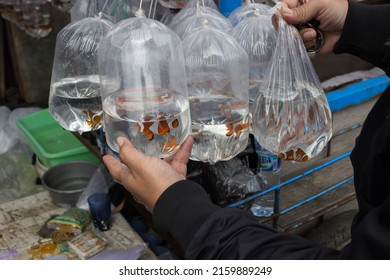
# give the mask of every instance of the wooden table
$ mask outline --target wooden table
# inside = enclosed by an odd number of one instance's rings
[[[37,245],[43,238],[36,233],[52,215],[59,215],[67,210],[53,203],[47,191],[13,201],[0,204],[0,256],[4,256],[9,252],[16,252],[11,259],[28,259],[27,249],[34,245]],[[115,249],[126,249],[137,245],[144,246],[144,249],[140,259],[157,259],[153,253],[120,213],[117,213],[112,215],[112,229],[103,233],[110,239],[110,244],[108,248]]]

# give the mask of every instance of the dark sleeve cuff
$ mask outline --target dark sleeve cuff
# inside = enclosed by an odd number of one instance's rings
[[[359,57],[376,66],[383,68],[383,63],[388,65],[389,61],[385,61],[385,53],[387,48],[386,43],[390,38],[390,4],[378,5],[371,5],[349,1],[349,7],[346,19],[341,37],[334,49],[335,54],[348,53]]]
[[[161,195],[156,204],[153,211],[153,222],[156,227],[163,229],[171,233],[176,240],[177,240],[185,249],[199,228],[209,216],[212,213],[221,208],[218,206],[213,204],[205,190],[201,186],[194,182],[188,180],[184,180],[176,183],[171,186]]]

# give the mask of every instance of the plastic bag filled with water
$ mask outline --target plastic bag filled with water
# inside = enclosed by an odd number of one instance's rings
[[[267,71],[269,63],[276,45],[276,31],[272,23],[271,14],[267,14],[265,15],[254,11],[253,16],[246,18],[233,28],[232,35],[244,49],[247,53],[249,57],[249,95],[250,113],[253,114],[253,105],[259,91],[259,89],[268,74]]]
[[[283,19],[279,18],[278,25],[277,43],[267,71],[267,75],[261,87],[256,101],[252,123],[254,136],[262,147],[283,159],[297,161],[307,161],[321,152],[332,136],[332,118],[328,102],[317,75],[308,55],[298,31],[295,27],[287,24]]]
[[[196,29],[201,28],[204,20],[206,20],[209,22],[209,26],[216,28],[227,33],[230,33],[232,29],[232,25],[230,23],[218,10],[206,6],[199,5],[183,9],[173,17],[169,25],[170,28],[178,34],[181,39],[190,34]]]
[[[140,11],[137,17],[126,19],[117,24],[101,43],[98,50],[99,72],[101,81],[104,116],[104,127],[107,143],[112,150],[118,152],[119,148],[116,143],[117,136],[127,137],[139,150],[148,155],[164,158],[173,154],[190,133],[190,118],[183,50],[180,38],[170,29],[159,21],[146,18]]]
[[[231,159],[247,147],[249,136],[249,122],[248,115],[249,111],[248,88],[249,81],[248,72],[248,56],[243,49],[231,35],[209,27],[205,21],[203,27],[195,31],[184,39],[183,45],[186,63],[187,81],[190,103],[192,135],[194,140],[191,159],[205,162],[214,163]]]
[[[87,18],[78,21],[72,22],[66,26],[58,33],[56,43],[50,90],[49,99],[49,110],[51,114],[62,127],[69,131],[76,131],[80,133],[99,129],[101,126],[102,110],[100,86],[97,62],[97,51],[98,45],[112,27],[112,23],[99,17]]]
[[[52,29],[52,22],[50,12],[50,4],[45,0],[0,0],[0,15],[3,19],[7,20],[16,25],[22,30],[26,32],[30,36],[36,38],[41,38],[45,37],[51,33]]]

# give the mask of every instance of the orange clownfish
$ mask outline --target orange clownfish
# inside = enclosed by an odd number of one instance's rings
[[[141,121],[136,124],[135,125],[135,129],[140,132],[141,132],[146,135],[149,141],[153,140],[154,139],[154,135],[157,134],[161,136],[163,136],[169,133],[171,128],[177,128],[179,125],[179,121],[178,119],[174,119],[170,126],[168,123],[166,119],[155,121],[156,122],[150,121],[154,118],[151,116],[145,116],[143,121]]]
[[[238,139],[240,136],[243,130],[245,130],[249,128],[249,123],[247,122],[243,123],[239,123],[243,120],[242,119],[226,124],[226,126],[228,131],[225,135],[229,137],[235,133],[235,139]]]
[[[172,134],[169,139],[169,143],[167,143],[167,144],[163,146],[163,148],[162,152],[165,153],[169,152],[177,147],[178,145],[175,140],[175,138]]]
[[[91,129],[95,129],[99,128],[101,124],[101,120],[102,118],[101,114],[94,114],[91,110],[87,110],[86,112],[85,110],[86,117],[87,115],[87,119],[86,121],[89,127],[90,125]]]
[[[304,162],[308,160],[309,158],[307,154],[300,148],[299,148],[294,151],[295,150],[290,150],[287,152],[285,152],[279,153],[278,157],[286,160],[291,160],[295,161]]]

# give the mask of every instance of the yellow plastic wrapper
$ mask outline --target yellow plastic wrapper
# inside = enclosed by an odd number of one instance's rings
[[[57,244],[54,243],[50,241],[42,244],[38,244],[30,247],[27,251],[28,255],[29,255],[29,259],[35,260],[39,260],[47,258],[58,254],[58,249]]]
[[[53,230],[51,237],[55,243],[67,241],[71,239],[75,236],[81,234],[85,228],[90,224],[91,218],[89,211],[79,208],[71,208],[62,214],[54,218],[48,222],[48,227]]]

